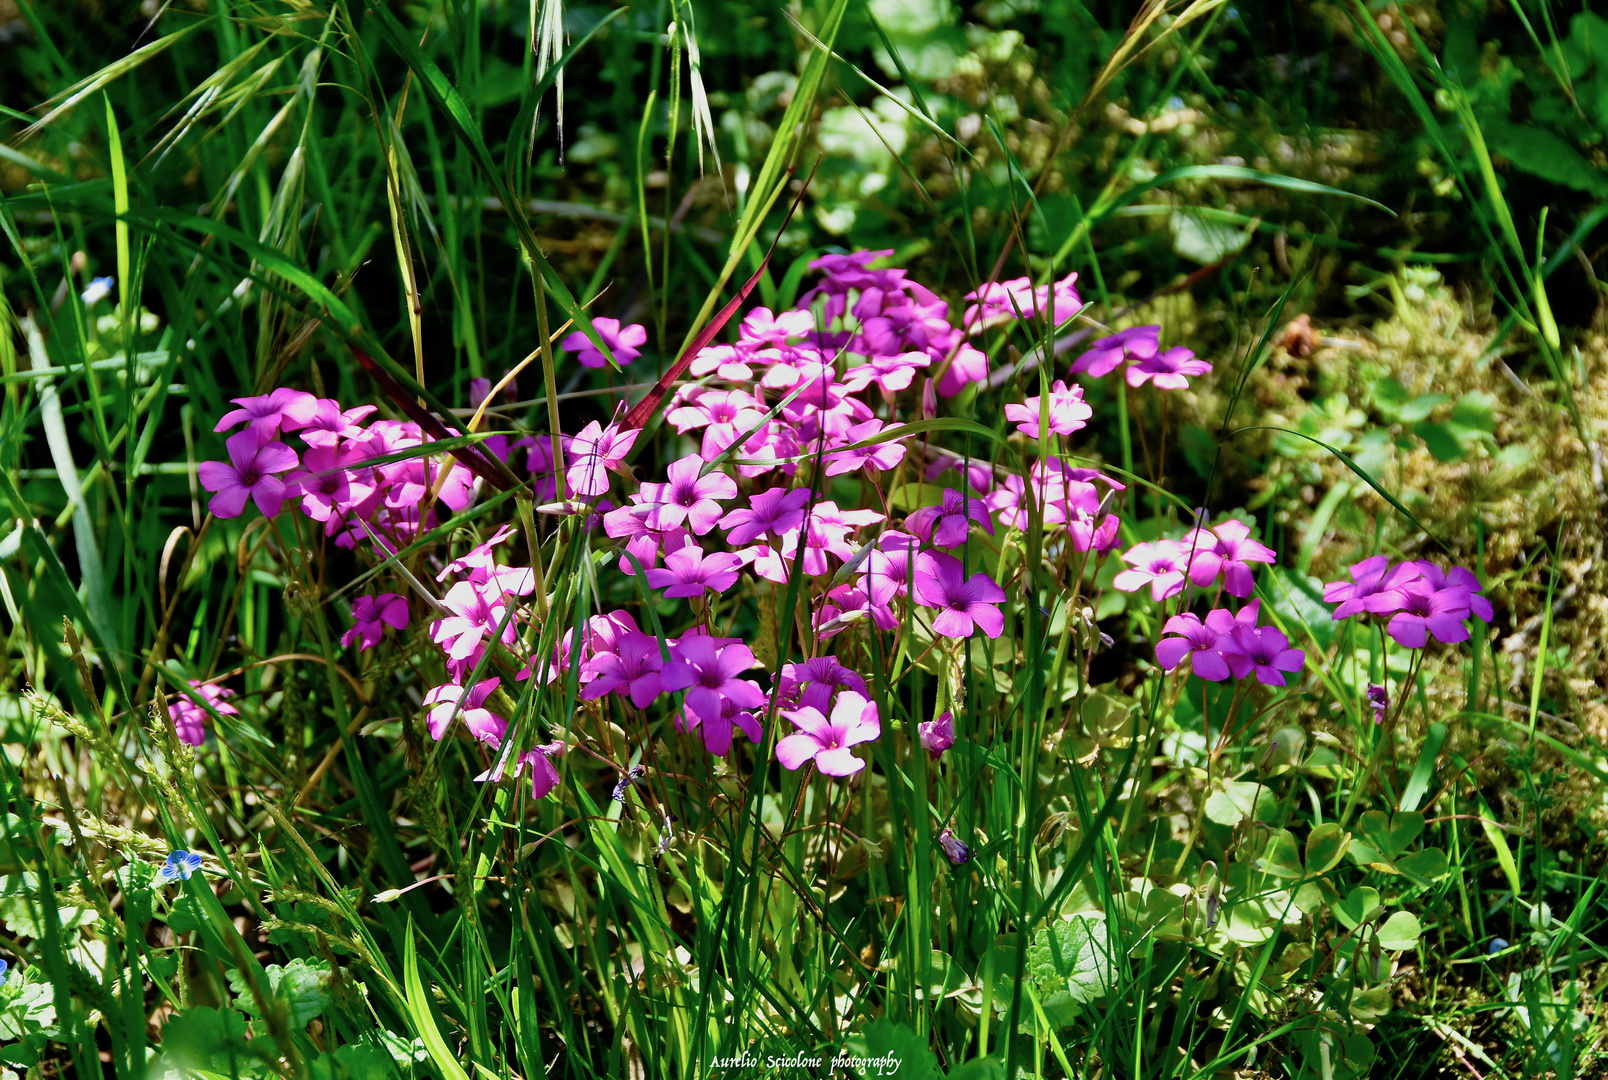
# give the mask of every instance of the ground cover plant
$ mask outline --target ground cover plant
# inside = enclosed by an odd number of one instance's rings
[[[0,2],[0,454],[4,455],[0,1067],[20,1075],[415,1076],[1589,1076],[1601,1073],[1608,700],[1602,477],[1608,378],[1597,272],[1606,24],[1592,12],[1528,6],[980,3],[661,4],[153,4],[125,8]]]

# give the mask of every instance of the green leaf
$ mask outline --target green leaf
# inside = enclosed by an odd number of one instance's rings
[[[124,919],[136,926],[142,926],[151,920],[153,912],[154,893],[153,884],[157,869],[144,861],[136,861],[119,868],[114,876],[124,896]]]
[[[1239,781],[1227,781],[1220,790],[1215,792],[1208,798],[1205,809],[1206,817],[1217,824],[1233,827],[1237,826],[1246,818],[1254,815],[1260,805],[1269,805],[1274,799],[1272,794],[1263,784]]]
[[[1102,997],[1112,988],[1115,957],[1110,946],[1108,929],[1103,919],[1076,915],[1038,930],[1028,948],[1026,963],[1031,978],[1047,1013],[1052,1011],[1064,1017],[1077,1015],[1083,1006]]]
[[[1169,218],[1169,227],[1173,236],[1173,248],[1176,254],[1205,265],[1218,262],[1243,250],[1250,240],[1251,232],[1209,219],[1200,214],[1186,211],[1174,211]]]
[[[882,1072],[874,1064],[856,1070],[863,1076],[896,1075],[902,1080],[935,1080],[942,1075],[936,1059],[926,1040],[905,1024],[893,1022],[884,1017],[876,1019],[860,1033],[850,1035],[845,1041],[844,1048],[849,1056],[892,1064],[896,1072]]]
[[[350,1043],[338,1047],[334,1052],[320,1055],[308,1063],[309,1076],[314,1080],[384,1080],[397,1075],[394,1064],[386,1051],[365,1043]]]
[[[1258,868],[1276,877],[1295,880],[1303,876],[1300,848],[1293,833],[1286,829],[1278,829],[1270,836],[1262,857],[1258,861]]]
[[[1437,461],[1445,462],[1456,461],[1465,456],[1466,450],[1462,441],[1458,439],[1451,425],[1421,421],[1413,425],[1413,432],[1420,437]]]
[[[1452,419],[1457,424],[1490,434],[1495,432],[1495,397],[1478,390],[1472,390],[1461,396],[1453,410]]]
[[[1517,124],[1493,117],[1482,119],[1483,132],[1490,150],[1507,158],[1513,167],[1556,184],[1598,195],[1608,193],[1608,176],[1598,169],[1567,140],[1554,132],[1532,124]]]
[[[163,1029],[161,1055],[167,1071],[187,1076],[203,1071],[229,1076],[266,1077],[274,1074],[269,1064],[246,1037],[246,1019],[238,1012],[202,1006],[193,1008],[169,1018]],[[157,1076],[164,1070],[152,1070]]]
[[[1334,868],[1343,858],[1351,842],[1351,835],[1335,822],[1327,822],[1314,828],[1306,843],[1306,866],[1308,874],[1323,874]]]
[[[1377,929],[1377,937],[1381,946],[1392,951],[1401,951],[1413,948],[1418,942],[1421,932],[1421,926],[1416,916],[1406,911],[1396,911]]]
[[[268,993],[286,1002],[288,1022],[293,1029],[301,1030],[328,1007],[330,998],[327,988],[330,977],[330,967],[327,961],[308,962],[300,957],[285,965],[267,965]],[[226,973],[240,1009],[250,1015],[259,1015],[260,1011],[243,974],[230,968]]]
[[[962,1063],[949,1071],[947,1080],[1005,1080],[1005,1066],[997,1057],[989,1056]]]
[[[1438,848],[1428,848],[1397,860],[1395,866],[1400,872],[1416,885],[1428,885],[1445,878],[1450,870],[1449,860],[1444,851]]]
[[[181,893],[175,897],[166,917],[166,921],[170,929],[179,933],[197,930],[206,923],[207,918],[193,897],[186,893]]]
[[[1435,722],[1430,724],[1425,740],[1420,750],[1418,761],[1402,795],[1401,808],[1406,811],[1414,811],[1427,793],[1433,775],[1435,761],[1447,737],[1448,729],[1445,723]]]
[[[407,929],[404,962],[404,979],[407,1008],[414,1027],[418,1032],[431,1059],[447,1080],[468,1080],[468,1076],[441,1034],[430,1008],[429,1000],[420,978],[418,967],[418,954],[415,946],[413,925],[410,917]]]
[[[1333,906],[1334,916],[1349,930],[1353,930],[1376,917],[1382,909],[1382,903],[1378,891],[1370,887],[1362,886],[1352,890],[1346,898]]]

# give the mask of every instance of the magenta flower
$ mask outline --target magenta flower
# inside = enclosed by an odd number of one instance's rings
[[[1373,711],[1376,725],[1383,723],[1389,708],[1389,697],[1386,688],[1382,685],[1370,683],[1367,689],[1367,698],[1370,707]]]
[[[682,638],[672,649],[672,660],[664,666],[661,675],[662,688],[667,691],[686,690],[686,706],[705,720],[723,716],[721,701],[730,698],[739,710],[753,710],[763,705],[766,696],[755,682],[737,678],[738,674],[754,667],[758,663],[749,647],[740,643],[722,644],[713,638],[703,635]]]
[[[366,433],[361,423],[377,409],[371,405],[357,406],[350,410],[342,411],[338,402],[332,399],[317,399],[315,412],[309,421],[299,430],[299,434],[310,447],[335,447],[343,440],[358,440]]]
[[[622,327],[618,320],[606,317],[591,318],[592,327],[613,353],[618,364],[623,367],[641,355],[637,347],[646,343],[647,335],[645,327],[639,324],[632,324]],[[577,359],[582,365],[592,368],[603,368],[607,363],[604,355],[584,332],[578,330],[565,337],[559,347],[568,352],[580,350]]]
[[[1138,361],[1130,365],[1125,374],[1128,385],[1137,387],[1150,380],[1158,389],[1185,389],[1189,386],[1188,377],[1205,375],[1212,370],[1211,363],[1197,359],[1192,351],[1183,347],[1175,347],[1166,351]]]
[[[614,652],[598,653],[584,663],[583,670],[596,676],[586,686],[581,695],[584,700],[595,700],[612,691],[627,695],[638,709],[645,708],[662,693],[660,673],[664,663],[657,639],[639,632],[626,632],[614,640]]]
[[[725,552],[706,554],[695,544],[687,544],[666,556],[664,568],[647,569],[646,573],[649,586],[656,589],[664,589],[665,597],[699,597],[708,589],[720,593],[731,587],[738,579],[743,560],[736,554]]]
[[[826,476],[830,477],[852,472],[859,469],[884,470],[895,468],[904,458],[906,451],[901,439],[893,439],[863,447],[830,452],[824,456]],[[842,438],[851,445],[874,438],[888,426],[875,418],[848,428]]]
[[[1104,376],[1126,361],[1143,360],[1154,356],[1159,350],[1159,324],[1129,328],[1095,342],[1069,369],[1072,374],[1085,372],[1094,377]]]
[[[723,757],[731,751],[735,731],[741,730],[753,744],[763,740],[762,727],[752,711],[742,707],[731,697],[723,697],[718,713],[710,717],[696,711],[690,700],[676,718],[677,729],[684,732],[697,732],[708,753]]]
[[[1112,582],[1119,591],[1135,592],[1146,585],[1150,586],[1152,598],[1158,602],[1182,592],[1189,558],[1188,549],[1176,541],[1163,539],[1153,542],[1139,542],[1120,556],[1131,568],[1117,574]]]
[[[198,477],[203,488],[216,493],[209,503],[209,511],[219,518],[239,517],[249,497],[266,518],[275,516],[281,508],[286,494],[285,483],[275,474],[294,469],[299,462],[293,449],[277,441],[267,441],[267,436],[252,427],[225,440],[231,463],[204,461],[198,467]]]
[[[777,701],[788,707],[807,705],[825,711],[832,695],[840,690],[852,690],[864,696],[869,694],[863,678],[839,662],[835,657],[824,656],[797,663],[785,663],[781,669],[776,696]]]
[[[953,489],[944,489],[941,505],[921,507],[907,517],[906,524],[914,534],[938,547],[947,548],[958,546],[965,542],[971,521],[977,521],[989,534],[993,535],[993,524],[986,505],[981,498],[964,496]]]
[[[1265,685],[1286,686],[1285,673],[1299,672],[1305,663],[1304,650],[1289,647],[1288,638],[1274,626],[1253,627],[1241,624],[1234,627],[1230,635],[1235,651],[1224,651],[1223,655],[1237,679],[1242,679],[1254,671],[1259,682]]]
[[[688,455],[670,464],[667,470],[668,480],[663,484],[643,483],[639,493],[642,503],[655,508],[648,525],[655,530],[671,529],[686,524],[696,535],[704,535],[714,528],[723,513],[718,501],[730,500],[737,495],[737,484],[732,478],[719,471],[701,475],[704,462],[696,455]]]
[[[962,344],[947,370],[936,384],[936,392],[945,397],[953,397],[971,383],[987,379],[989,362],[987,354],[967,344]]]
[[[450,682],[433,688],[424,696],[423,703],[429,707],[426,723],[432,738],[438,741],[443,738],[454,715],[460,716],[474,738],[495,748],[500,746],[507,727],[507,721],[484,707],[484,702],[499,685],[499,678],[493,677],[482,681],[467,689],[459,684]]]
[[[1198,530],[1183,542],[1185,547],[1193,547],[1194,553],[1190,562],[1189,575],[1191,582],[1199,587],[1209,586],[1221,573],[1225,579],[1225,590],[1231,595],[1242,598],[1252,595],[1254,584],[1249,562],[1270,563],[1276,562],[1276,553],[1271,549],[1249,538],[1250,526],[1238,520],[1230,520],[1213,527]]]
[[[989,638],[997,638],[1003,630],[1003,616],[998,606],[1006,600],[1006,594],[986,573],[977,573],[966,579],[961,561],[952,556],[941,553],[924,553],[917,559],[914,586],[917,604],[940,611],[933,621],[934,632],[946,637],[963,638],[971,636],[975,628],[980,628]]]
[[[956,739],[952,712],[946,711],[934,720],[917,723],[920,743],[923,749],[927,751],[932,760],[936,761],[955,744]]]
[[[239,710],[225,700],[236,695],[231,690],[218,684],[189,680],[194,693],[181,693],[175,695],[169,706],[177,738],[192,747],[202,746],[205,740],[205,727],[208,716],[205,708],[194,700],[197,692],[219,715],[239,716]]]
[[[802,525],[805,509],[810,500],[810,491],[805,488],[788,489],[775,487],[751,496],[749,508],[729,511],[719,520],[719,526],[726,531],[727,542],[733,546],[741,546],[767,534],[779,537],[799,529]]]
[[[1163,627],[1165,637],[1156,645],[1155,655],[1164,670],[1172,671],[1188,655],[1191,659],[1191,668],[1194,674],[1208,681],[1224,681],[1232,673],[1224,655],[1239,649],[1232,635],[1235,627],[1241,625],[1254,626],[1261,602],[1257,601],[1243,607],[1237,617],[1224,609],[1214,609],[1208,613],[1204,622],[1192,613],[1184,613],[1171,617]]]
[[[1086,426],[1086,421],[1092,417],[1092,408],[1083,401],[1082,387],[1075,385],[1069,389],[1060,379],[1053,384],[1048,400],[1048,425],[1051,432],[1065,437]],[[1028,437],[1037,439],[1040,432],[1041,417],[1044,409],[1042,396],[1031,396],[1022,404],[1006,404],[1005,411],[1007,421],[1017,423],[1017,430]]]
[[[266,439],[271,439],[282,430],[292,431],[306,426],[322,413],[320,403],[312,394],[280,386],[267,395],[232,399],[233,403],[241,407],[224,414],[213,430],[220,433],[246,421]]]
[[[1412,649],[1424,648],[1430,635],[1444,644],[1466,641],[1470,635],[1466,621],[1471,614],[1488,623],[1495,613],[1488,599],[1478,594],[1481,587],[1472,573],[1459,566],[1444,574],[1434,563],[1421,560],[1413,564],[1421,576],[1401,586],[1402,607],[1390,620],[1386,630],[1399,644]]]
[[[821,773],[836,777],[850,776],[863,769],[865,763],[850,752],[850,747],[880,738],[880,727],[877,705],[855,691],[843,691],[838,696],[829,718],[812,706],[782,712],[800,730],[779,740],[776,749],[777,760],[790,771],[795,771],[807,762],[813,761]]]
[[[634,445],[639,433],[638,429],[620,431],[613,423],[604,429],[595,420],[585,426],[565,447],[569,456],[566,472],[566,480],[570,493],[585,498],[600,496],[608,490],[607,471],[619,467]]]
[[[565,751],[566,747],[562,741],[555,741],[551,743],[538,745],[515,760],[513,774],[516,779],[527,765],[531,770],[532,780],[532,799],[541,799],[557,787],[561,779],[552,759]],[[476,782],[500,782],[504,773],[506,760],[505,756],[499,758],[494,767],[474,777]]]
[[[1350,566],[1351,582],[1337,581],[1326,583],[1323,595],[1325,602],[1340,602],[1332,617],[1339,620],[1360,612],[1383,614],[1399,610],[1405,601],[1401,587],[1421,576],[1417,564],[1406,562],[1392,566],[1385,555],[1377,555]]]
[[[361,637],[361,651],[375,647],[381,639],[385,626],[389,625],[400,631],[406,628],[409,618],[407,601],[402,595],[391,593],[383,593],[372,596],[362,596],[353,601],[353,616],[355,625],[342,635],[339,643],[344,647],[349,647]]]
[[[726,344],[718,344],[704,347],[694,358],[688,372],[696,379],[712,374],[724,381],[735,383],[749,382],[753,377],[753,370],[749,362],[749,353],[738,347]]]

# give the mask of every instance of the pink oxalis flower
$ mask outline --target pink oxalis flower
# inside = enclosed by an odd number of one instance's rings
[[[852,746],[878,739],[881,733],[877,706],[856,691],[840,692],[829,718],[816,708],[808,706],[782,712],[800,730],[779,740],[776,749],[777,760],[787,769],[794,771],[812,760],[821,773],[836,777],[850,776],[864,768],[865,763],[849,751]]]
[[[249,498],[267,518],[277,515],[286,496],[286,484],[276,474],[294,469],[299,461],[293,448],[276,441],[268,441],[256,428],[249,428],[225,440],[230,462],[202,462],[198,467],[198,477],[202,487],[216,493],[209,503],[209,511],[219,518],[238,518]]]
[[[619,320],[606,317],[591,318],[592,326],[599,336],[609,347],[619,365],[625,366],[641,355],[639,347],[647,342],[646,328],[638,323],[622,327]],[[560,345],[561,349],[571,352],[578,351],[577,359],[582,365],[592,368],[603,368],[607,363],[604,355],[584,332],[577,330],[564,338]]]
[[[372,649],[380,642],[386,624],[398,630],[406,629],[409,619],[407,600],[402,595],[391,593],[383,593],[372,596],[362,596],[353,601],[353,616],[355,625],[342,635],[340,642],[343,647],[348,647],[361,638],[360,650]]]
[[[924,553],[917,560],[914,587],[917,604],[939,611],[933,622],[934,633],[953,638],[969,638],[976,627],[990,638],[997,638],[1003,631],[1003,615],[998,606],[1007,596],[997,583],[985,573],[976,573],[967,578],[960,560],[944,553]]]

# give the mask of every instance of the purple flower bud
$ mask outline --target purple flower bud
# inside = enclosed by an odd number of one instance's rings
[[[934,720],[918,723],[920,743],[934,761],[938,759],[956,742],[952,712],[946,711]]]
[[[1382,724],[1389,707],[1389,699],[1387,690],[1384,686],[1370,683],[1367,689],[1367,696],[1370,707],[1374,710],[1376,724]]]
[[[953,864],[962,865],[971,859],[971,850],[967,845],[954,836],[949,828],[945,828],[938,836],[938,843]]]

